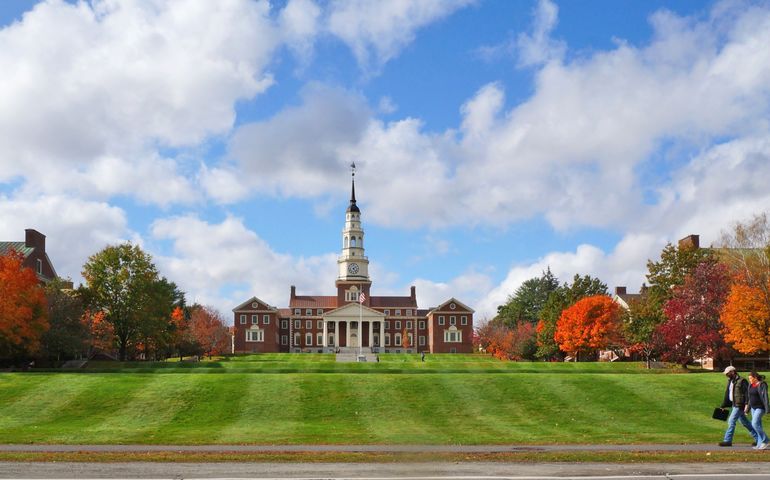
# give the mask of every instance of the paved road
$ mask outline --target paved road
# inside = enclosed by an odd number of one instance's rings
[[[34,444],[0,445],[0,451],[63,452],[91,451],[96,452],[160,452],[164,451],[185,452],[352,452],[385,452],[408,453],[418,452],[435,453],[489,453],[512,452],[556,452],[589,451],[630,451],[637,452],[660,451],[693,451],[698,452],[740,450],[751,450],[750,443],[737,443],[728,448],[720,447],[716,443],[710,444],[649,444],[627,445],[607,444],[581,445],[577,444],[569,445],[50,445]]]
[[[489,463],[439,463],[372,464],[284,464],[250,464],[246,463],[218,464],[121,463],[113,464],[67,463],[0,463],[0,478],[7,479],[130,479],[167,479],[172,480],[189,479],[275,479],[406,480],[446,480],[561,479],[619,479],[691,480],[695,479],[744,480],[770,480],[770,466],[763,464],[653,464],[638,465],[545,463],[541,464]]]

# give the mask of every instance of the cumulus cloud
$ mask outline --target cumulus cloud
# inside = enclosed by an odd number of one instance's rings
[[[209,223],[192,215],[157,219],[151,227],[151,235],[156,240],[170,241],[172,246],[168,254],[155,256],[161,272],[175,281],[188,295],[188,300],[215,306],[227,315],[237,305],[254,295],[276,307],[285,306],[288,302],[290,284],[297,286],[298,292],[318,294],[317,285],[332,285],[336,275],[336,255],[331,254],[311,257],[298,257],[277,252],[255,233],[244,225],[241,219],[229,216],[219,223]]]
[[[519,66],[532,66],[542,64],[552,60],[561,60],[565,54],[566,46],[564,42],[552,39],[551,34],[557,23],[558,17],[558,6],[550,0],[539,0],[538,4],[534,13],[533,30],[531,34],[521,33],[517,38],[517,47],[519,54]]]
[[[327,28],[329,32],[343,40],[351,49],[361,67],[366,71],[375,72],[388,61],[395,57],[403,48],[414,40],[417,30],[445,17],[459,9],[471,4],[474,0],[422,0],[418,2],[407,0],[392,0],[384,2],[377,0],[362,0],[354,2],[343,0],[335,0],[330,4]]]

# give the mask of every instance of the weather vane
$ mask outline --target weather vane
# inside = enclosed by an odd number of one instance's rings
[[[355,162],[353,161],[350,166],[350,167],[352,171],[352,176],[355,176],[355,172],[356,168]]]

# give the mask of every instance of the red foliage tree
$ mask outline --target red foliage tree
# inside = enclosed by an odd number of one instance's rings
[[[676,362],[685,367],[695,359],[708,355],[718,355],[724,347],[724,342],[720,334],[720,313],[730,287],[730,280],[727,268],[722,264],[711,261],[701,262],[685,279],[684,284],[674,288],[673,297],[664,304],[665,321],[658,327],[661,338],[665,346],[662,359]]]
[[[93,312],[87,309],[82,319],[88,330],[90,335],[90,349],[92,354],[95,350],[107,353],[113,353],[115,350],[115,334],[113,324],[107,320],[105,314],[101,311]]]
[[[554,338],[562,351],[573,354],[577,359],[580,353],[607,347],[619,340],[620,308],[611,298],[605,295],[596,295],[581,299],[571,306],[563,311],[557,323]]]
[[[535,327],[532,323],[526,322],[520,323],[512,328],[501,323],[493,321],[478,329],[479,344],[491,355],[502,360],[517,360],[530,359],[533,357],[536,347],[536,336]]]
[[[31,269],[23,267],[23,255],[13,251],[5,255],[0,256],[0,355],[12,357],[37,352],[40,346],[40,341],[42,336],[48,328],[47,313],[47,305],[44,290],[39,283],[36,274]]]
[[[209,356],[221,354],[227,352],[230,345],[230,334],[228,329],[225,325],[224,320],[220,313],[212,307],[196,305],[191,308],[190,330],[197,343],[201,346],[204,354]]]

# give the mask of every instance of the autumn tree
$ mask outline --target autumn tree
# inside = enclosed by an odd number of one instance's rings
[[[158,272],[150,257],[138,246],[126,243],[121,245],[107,247],[90,257],[84,266],[82,274],[88,284],[89,296],[93,304],[88,306],[104,313],[105,320],[111,324],[115,332],[120,361],[126,360],[129,348],[135,347],[140,338],[147,312],[153,308],[152,302],[155,298],[153,289],[159,280]]]
[[[730,288],[730,280],[728,270],[724,265],[711,260],[702,261],[685,279],[683,285],[674,288],[672,297],[664,304],[664,312],[666,319],[658,328],[665,346],[662,359],[676,362],[685,367],[695,359],[709,354],[718,355],[725,344],[720,334],[720,313]]]
[[[48,308],[49,330],[43,335],[41,353],[47,357],[58,361],[64,358],[76,358],[88,353],[89,339],[90,335],[88,326],[84,319],[85,310],[82,300],[76,291],[64,287],[69,286],[59,279],[55,279],[46,285],[45,292]]]
[[[405,327],[402,332],[402,347],[406,349],[410,348],[412,346],[410,340],[409,332],[407,328]]]
[[[480,327],[477,331],[479,343],[485,351],[493,356],[502,360],[528,360],[533,359],[536,349],[535,326],[527,321],[519,324],[514,327],[509,327],[501,322],[491,321]]]
[[[559,287],[559,281],[548,268],[541,276],[526,280],[522,284],[513,294],[508,297],[506,304],[499,306],[498,311],[497,318],[505,324],[509,326],[514,326],[519,323],[524,322],[535,324],[539,319],[540,312],[547,300],[550,293]]]
[[[4,255],[0,255],[0,357],[12,358],[26,355],[37,352],[40,346],[40,341],[42,336],[48,328],[46,299],[42,288],[34,271],[23,266],[23,257],[19,252],[12,251]]]
[[[580,300],[563,311],[556,325],[555,339],[561,350],[574,355],[577,360],[580,353],[608,347],[619,340],[619,329],[620,307],[609,297],[605,295],[594,295]]]
[[[715,262],[714,253],[709,249],[703,249],[692,246],[674,246],[669,243],[662,249],[660,260],[654,262],[650,260],[647,263],[648,272],[647,276],[649,301],[652,308],[658,309],[662,317],[663,306],[674,295],[674,288],[683,284],[687,276],[700,264],[705,261]]]
[[[641,354],[644,358],[648,369],[650,368],[650,361],[652,356],[659,348],[661,344],[660,336],[656,334],[658,327],[665,318],[661,313],[648,294],[647,289],[643,287],[641,295],[637,298],[629,300],[628,309],[623,311],[621,317],[622,333],[631,350]]]
[[[200,346],[204,355],[208,355],[209,357],[227,352],[230,345],[230,334],[222,316],[216,309],[208,306],[194,305],[191,309],[190,327],[192,334],[196,341]]]
[[[608,293],[606,285],[597,278],[586,275],[575,274],[571,283],[565,283],[550,293],[548,298],[540,313],[540,317],[536,330],[537,346],[536,357],[545,359],[554,358],[559,352],[559,347],[554,338],[557,322],[564,310],[579,300],[594,295],[604,295]]]
[[[764,298],[764,293],[761,289],[737,282],[731,285],[730,290],[722,310],[720,318],[723,325],[724,340],[731,343],[736,350],[742,353],[750,355],[770,351],[770,309]]]

